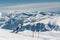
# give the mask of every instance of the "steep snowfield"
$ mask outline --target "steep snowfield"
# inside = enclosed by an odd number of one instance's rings
[[[33,35],[31,31],[27,31],[27,30],[23,32],[19,32],[18,34],[13,33],[9,33],[12,31],[10,30],[8,30],[0,29],[0,40],[60,40],[60,32],[58,31],[45,32],[39,32],[39,36],[38,38],[38,33],[36,31],[35,36],[36,37],[32,37],[32,35]]]

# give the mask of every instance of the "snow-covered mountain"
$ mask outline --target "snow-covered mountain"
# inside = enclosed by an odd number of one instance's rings
[[[25,21],[23,22],[23,26],[22,29],[24,29],[20,31],[29,30],[31,30],[31,26],[34,22],[35,26],[35,29],[33,30],[38,31],[46,31],[57,30],[55,31],[60,30],[60,24],[59,26],[60,20],[60,16],[59,11],[57,15],[57,12],[53,12],[49,11],[50,12],[37,11],[32,11],[28,12],[30,11],[26,12],[15,11],[11,11],[9,12],[1,12],[0,15],[1,13],[0,22],[0,28],[7,29],[11,29],[11,30],[17,27],[21,21],[21,20]],[[58,20],[57,21],[57,19],[58,19]]]

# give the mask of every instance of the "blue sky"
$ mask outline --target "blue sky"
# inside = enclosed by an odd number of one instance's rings
[[[55,10],[60,9],[60,0],[0,0],[0,11],[4,11],[3,10],[5,11],[14,10]]]
[[[23,4],[32,3],[36,3],[47,2],[60,2],[60,0],[0,0],[0,8],[2,6],[6,6],[19,4]]]

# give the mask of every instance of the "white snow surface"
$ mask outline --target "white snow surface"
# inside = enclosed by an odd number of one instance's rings
[[[39,32],[39,36],[38,38],[38,33],[36,31],[33,38],[32,36],[33,34],[33,32],[26,30],[24,32],[20,32],[17,34],[14,33],[10,33],[11,31],[12,30],[8,30],[0,29],[0,40],[60,40],[60,32],[58,31],[53,31],[55,30],[48,32]]]

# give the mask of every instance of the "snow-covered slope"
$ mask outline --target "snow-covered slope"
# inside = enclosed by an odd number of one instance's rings
[[[60,40],[60,32],[59,31],[55,32],[57,31],[45,32],[39,32],[39,36],[38,38],[38,33],[36,31],[35,36],[36,37],[32,37],[33,33],[32,32],[27,30],[23,32],[19,32],[18,34],[13,33],[9,33],[12,31],[10,30],[8,30],[0,29],[0,40]]]

